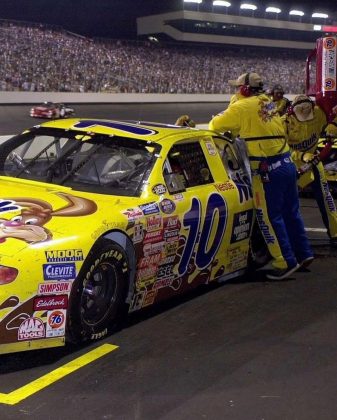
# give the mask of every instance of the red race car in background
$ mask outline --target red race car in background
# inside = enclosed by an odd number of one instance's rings
[[[62,103],[45,102],[41,104],[33,107],[32,107],[30,111],[30,117],[43,118],[53,119],[60,118],[65,118],[74,114],[74,109]]]

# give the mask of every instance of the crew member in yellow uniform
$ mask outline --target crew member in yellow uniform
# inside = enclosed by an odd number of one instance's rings
[[[241,88],[239,93],[244,97],[233,103],[223,112],[214,117],[209,124],[210,129],[220,132],[231,131],[234,136],[239,136],[245,140],[252,172],[252,184],[254,204],[259,225],[272,258],[274,270],[266,275],[270,279],[282,279],[287,277],[301,266],[307,266],[314,258],[305,232],[302,218],[299,211],[299,203],[297,187],[297,175],[296,168],[291,159],[289,147],[285,139],[285,134],[281,118],[275,111],[274,106],[269,97],[263,93],[263,82],[257,73],[252,72],[243,74],[236,80],[228,81],[233,85]]]
[[[276,110],[280,116],[284,115],[289,107],[290,105],[290,100],[285,97],[284,96],[284,90],[281,85],[276,85],[271,89],[270,96],[271,94],[271,99],[275,105],[276,106]]]
[[[292,152],[292,157],[298,169],[299,175],[298,184],[302,189],[310,184],[321,213],[323,221],[330,238],[330,242],[332,246],[337,246],[337,213],[333,198],[330,192],[326,178],[323,165],[319,158],[317,151],[317,144],[323,130],[329,135],[333,137],[337,137],[337,128],[335,123],[332,123],[327,126],[327,119],[323,110],[319,107],[306,95],[299,95],[294,98],[290,111],[282,117],[284,123],[287,140]],[[302,169],[307,166],[308,170],[301,174]],[[309,165],[305,165],[305,163],[312,163]]]

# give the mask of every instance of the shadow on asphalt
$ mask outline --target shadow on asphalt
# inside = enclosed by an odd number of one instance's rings
[[[295,276],[290,277],[282,280],[270,280],[265,277],[268,270],[261,269],[257,271],[250,271],[246,275],[222,282],[216,282],[206,285],[200,285],[194,290],[187,292],[183,295],[174,297],[168,300],[149,307],[128,315],[120,329],[124,329],[130,327],[150,318],[170,310],[198,297],[211,292],[221,287],[225,287],[229,285],[255,283],[291,282],[295,280]],[[9,354],[5,355],[0,355],[0,375],[44,366],[53,365],[59,361],[65,363],[70,359],[82,355],[89,346],[91,351],[94,344],[99,345],[100,341],[95,342],[89,341],[78,345],[68,343],[65,347],[59,347],[48,349],[35,350]],[[316,244],[312,243],[315,255],[315,258],[328,258],[337,256],[337,248],[330,248],[328,244],[321,241]],[[303,272],[311,272],[310,268],[299,270]]]

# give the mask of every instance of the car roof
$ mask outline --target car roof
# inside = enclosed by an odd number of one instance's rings
[[[164,124],[152,122],[129,120],[113,120],[99,119],[77,118],[70,118],[72,119],[57,120],[46,122],[38,126],[49,128],[55,128],[67,130],[74,130],[84,132],[118,136],[138,139],[142,139],[153,142],[159,142],[165,138],[172,136],[178,135],[183,138],[186,137],[191,137],[191,131],[203,135],[207,133],[205,132],[212,133],[207,130],[201,130],[194,128],[175,126],[177,125]]]

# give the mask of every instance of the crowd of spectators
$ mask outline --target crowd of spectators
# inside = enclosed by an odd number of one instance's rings
[[[264,77],[266,87],[281,83],[286,93],[301,93],[304,89],[305,52],[277,51],[263,51],[252,48],[239,48],[224,46],[192,46],[172,44],[165,44],[147,41],[135,41],[96,39],[90,39],[67,32],[61,29],[15,22],[1,21],[0,26],[0,39],[2,62],[0,68],[0,90],[5,91],[113,92],[170,93],[230,93],[228,81],[247,71],[256,71]]]

